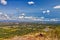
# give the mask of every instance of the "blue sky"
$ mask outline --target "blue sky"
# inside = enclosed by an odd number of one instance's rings
[[[59,18],[60,20],[60,0],[0,0],[0,11],[4,13],[2,14],[8,14],[8,16],[18,16],[22,13],[25,13],[27,17],[28,16],[38,17],[51,18]]]

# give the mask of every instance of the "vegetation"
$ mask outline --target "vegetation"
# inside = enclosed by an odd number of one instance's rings
[[[60,39],[60,25],[58,24],[54,25],[56,24],[44,24],[32,23],[18,23],[20,24],[15,24],[11,25],[13,24],[9,25],[2,25],[4,24],[0,25],[0,39],[3,38],[9,38],[13,37],[17,35],[17,36],[21,36],[29,34],[33,34],[41,32],[40,33],[40,34],[44,33],[46,34],[42,34],[46,36],[45,37],[58,38],[58,40]]]

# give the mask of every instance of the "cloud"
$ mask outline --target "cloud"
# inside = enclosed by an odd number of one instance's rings
[[[29,16],[31,17],[26,16],[25,18],[32,19],[35,17]]]
[[[35,18],[36,17],[28,16],[20,16],[17,18],[22,19],[27,19],[34,20]]]
[[[19,19],[24,18],[24,16],[20,16],[17,18],[21,18]]]
[[[7,5],[7,1],[5,0],[1,0],[1,4],[6,5]]]
[[[28,4],[31,5],[35,4],[35,2],[31,1],[29,1]]]
[[[46,10],[47,13],[50,13],[50,10]]]
[[[46,17],[41,17],[39,18],[44,19]]]
[[[56,6],[52,7],[55,9],[60,9],[60,5],[58,5]]]
[[[59,21],[56,19],[50,19],[50,21]]]
[[[8,20],[6,19],[10,20],[10,17],[6,14],[5,14],[2,12],[0,12],[0,20]]]
[[[47,11],[43,11],[44,15],[46,12]]]
[[[3,15],[8,19],[10,19],[10,17],[6,14]]]
[[[45,14],[46,13],[50,13],[50,10],[44,10],[43,13]]]
[[[38,17],[40,18],[36,17],[33,17],[29,19],[36,21],[42,21],[46,18],[44,17]]]
[[[23,13],[17,18],[25,18],[25,13]]]
[[[20,14],[23,16],[25,16],[25,13]]]
[[[26,20],[24,19],[35,21],[41,21],[45,19],[45,17],[43,17],[43,16],[39,18],[37,17],[30,16],[26,16],[25,13],[22,13],[18,18],[18,19],[22,19]]]
[[[3,12],[0,12],[0,16],[2,13]]]

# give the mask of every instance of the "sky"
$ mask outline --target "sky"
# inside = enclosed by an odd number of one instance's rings
[[[5,15],[3,16],[7,16],[5,17],[9,16],[10,18],[13,17],[11,18],[19,17],[23,12],[24,16],[28,16],[32,17],[30,16],[35,17],[41,18],[44,19],[42,18],[46,19],[44,18],[53,19],[60,19],[60,0],[0,0],[0,16],[1,14],[1,13]],[[1,20],[1,16],[0,18]],[[21,17],[20,16],[20,18],[21,18]]]

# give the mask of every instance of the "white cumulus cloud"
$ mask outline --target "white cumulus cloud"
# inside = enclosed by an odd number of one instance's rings
[[[50,10],[46,10],[42,11],[45,15],[45,13],[50,13]]]
[[[31,5],[36,3],[32,1],[29,1],[28,4]]]
[[[55,9],[60,9],[60,5],[58,5],[56,6],[52,7]]]
[[[1,4],[6,5],[7,5],[7,1],[5,0],[1,0]]]
[[[47,13],[50,13],[50,10],[47,10]]]
[[[5,14],[2,12],[0,12],[0,20],[6,20],[11,18],[6,14]]]
[[[3,15],[8,19],[10,19],[10,17],[6,14]]]
[[[46,13],[46,11],[43,11],[43,13]]]

